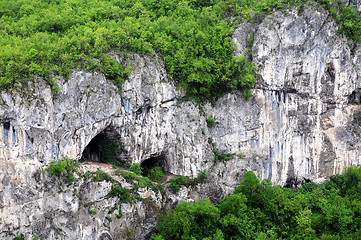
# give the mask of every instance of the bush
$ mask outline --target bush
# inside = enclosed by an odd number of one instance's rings
[[[134,189],[142,188],[147,187],[151,188],[154,191],[162,191],[164,187],[158,184],[154,184],[151,180],[146,177],[139,176],[131,172],[124,171],[122,170],[118,170],[116,173],[117,176],[122,175],[128,183],[130,183],[134,185]]]
[[[130,166],[129,170],[139,175],[142,175],[142,171],[141,164],[139,163],[134,163],[134,164]]]
[[[234,154],[226,153],[222,153],[218,150],[216,149],[213,151],[214,155],[214,161],[215,163],[220,162],[225,162],[230,160],[234,158]]]
[[[206,170],[199,172],[197,178],[193,179],[190,179],[190,178],[186,176],[182,176],[176,177],[170,180],[170,187],[169,185],[170,190],[174,193],[176,193],[180,190],[181,186],[186,186],[186,187],[198,185],[196,184],[201,183],[205,183],[207,180],[207,175],[208,175]]]
[[[144,172],[144,176],[148,177],[151,180],[156,182],[160,182],[163,179],[165,175],[160,166],[155,166],[149,169],[145,169]]]
[[[114,182],[114,179],[108,174],[101,170],[99,170],[95,172],[93,177],[93,181],[98,182],[105,181],[110,182]]]
[[[217,223],[220,217],[220,211],[209,199],[203,200],[202,199],[194,203],[181,202],[175,209],[174,212],[171,212],[165,215],[162,215],[157,225],[158,230],[159,234],[165,239],[202,239],[213,236],[217,231]],[[163,239],[158,237],[157,239]]]
[[[66,176],[65,181],[68,183],[72,182],[75,180],[74,173],[79,165],[77,162],[71,159],[67,158],[66,158],[62,160],[57,160],[51,161],[47,169],[46,170],[51,176],[56,177],[60,177],[63,173],[67,175]]]
[[[22,232],[21,234],[14,237],[13,240],[24,240],[25,238],[25,236]]]
[[[198,174],[197,179],[196,177],[196,182],[201,183],[205,183],[207,182],[207,178],[208,174],[206,170],[202,171],[201,170]]]
[[[185,186],[188,187],[194,184],[194,180],[190,179],[189,177],[183,176],[178,176],[180,177],[176,177],[170,180],[170,189],[173,193],[177,193],[179,191],[181,186]]]
[[[94,210],[90,210],[88,211],[90,215],[94,215],[98,212]]]
[[[131,202],[131,198],[130,197],[131,191],[130,189],[122,188],[118,186],[113,186],[107,196],[109,198],[118,197],[120,201],[121,202],[126,203]]]
[[[214,126],[215,125],[215,121],[214,117],[208,116],[206,120],[208,128],[210,128]]]

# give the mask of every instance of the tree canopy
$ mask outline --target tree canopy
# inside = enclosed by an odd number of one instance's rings
[[[26,81],[37,76],[43,77],[56,93],[56,82],[53,78],[58,75],[68,77],[70,72],[75,69],[82,69],[104,73],[106,77],[119,86],[130,73],[130,69],[125,62],[119,64],[108,56],[110,52],[115,52],[125,57],[134,53],[151,55],[155,52],[161,55],[170,76],[194,98],[208,98],[221,95],[228,91],[243,90],[248,98],[255,82],[254,67],[247,56],[234,57],[235,46],[230,37],[242,19],[256,21],[276,10],[297,6],[301,8],[314,3],[306,0],[176,0],[63,0],[2,0],[0,4],[0,89],[16,86],[17,82]],[[316,2],[329,10],[341,25],[340,32],[356,42],[360,42],[361,30],[360,17],[353,7],[340,5],[337,0],[319,0]]]
[[[272,186],[268,179],[262,181],[252,172],[245,173],[244,178],[234,192],[215,205],[208,199],[192,203],[182,202],[174,210],[162,215],[157,225],[158,233],[151,238],[156,239],[177,239],[197,239],[209,240],[236,239],[360,239],[361,233],[361,169],[351,165],[343,174],[333,176],[323,184],[317,184],[310,182],[297,189],[291,189],[278,186]]]

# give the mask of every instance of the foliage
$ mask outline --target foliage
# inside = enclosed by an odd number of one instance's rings
[[[14,237],[13,240],[24,240],[25,238],[25,236],[22,232],[21,234]]]
[[[213,236],[216,232],[217,229],[215,227],[220,217],[220,211],[211,203],[209,199],[204,200],[200,200],[194,203],[181,202],[174,211],[162,216],[160,220],[157,225],[159,233],[164,239],[202,239],[205,237]]]
[[[52,94],[56,94],[60,89],[51,76],[56,75],[67,77],[71,70],[78,68],[103,73],[119,87],[130,73],[131,67],[125,64],[126,60],[119,63],[110,57],[110,52],[119,53],[124,60],[131,53],[154,55],[155,51],[163,56],[167,72],[195,99],[210,98],[220,96],[226,91],[242,90],[248,99],[251,95],[250,90],[255,84],[254,65],[249,62],[249,56],[233,57],[235,47],[231,37],[235,26],[239,25],[241,18],[256,22],[274,11],[296,6],[301,10],[315,2],[327,9],[341,26],[339,33],[346,36],[355,43],[361,42],[361,18],[352,4],[348,6],[337,0],[214,0],[210,1],[190,0],[169,0],[158,2],[151,0],[87,0],[70,1],[66,0],[28,0],[16,1],[4,0],[0,4],[0,89],[12,86],[16,81],[20,82],[38,76],[44,77],[51,88]]]
[[[194,185],[194,184],[193,180],[188,177],[184,176],[180,176],[178,177],[172,178],[170,181],[170,189],[173,193],[177,193],[180,189],[181,186],[185,186],[188,187]]]
[[[98,182],[106,181],[109,182],[114,182],[114,180],[107,172],[106,174],[103,170],[100,170],[96,171],[93,175],[93,181]]]
[[[221,153],[218,149],[214,149],[213,154],[214,152],[214,161],[215,163],[220,162],[225,162],[230,160],[234,158],[234,154],[228,153]]]
[[[215,122],[215,118],[211,116],[208,116],[206,120],[208,128],[210,128],[214,126]]]
[[[207,170],[203,170],[205,171],[200,171],[198,174],[198,178],[197,176],[196,181],[200,183],[204,183],[207,182],[207,174],[208,176]]]
[[[135,174],[142,175],[142,173],[141,164],[139,163],[135,163],[131,165],[129,169],[131,171],[135,173]]]
[[[195,98],[208,98],[221,95],[225,91],[240,89],[246,91],[254,85],[255,79],[253,72],[255,66],[242,57],[234,57],[234,46],[231,37],[234,30],[230,12],[237,13],[237,5],[233,0],[204,2],[191,0],[169,0],[158,2],[151,0],[136,0],[128,1],[110,0],[72,1],[66,0],[32,1],[28,0],[16,1],[4,0],[0,4],[0,88],[9,87],[16,81],[37,76],[45,77],[52,89],[53,94],[57,92],[56,84],[52,84],[51,74],[67,77],[71,70],[76,68],[100,72],[119,86],[130,73],[130,67],[109,57],[109,52],[114,51],[126,58],[128,53],[148,54],[159,53],[163,56],[168,73]]]
[[[125,179],[128,182],[134,185],[134,189],[136,190],[140,188],[148,187],[152,189],[154,191],[161,191],[163,190],[163,186],[153,183],[149,178],[145,177],[139,176],[131,172],[124,171],[122,170],[118,170],[116,173],[117,176],[122,175]]]
[[[55,160],[51,161],[47,169],[46,170],[50,175],[54,177],[58,177],[62,175],[63,173],[66,175],[65,180],[68,183],[70,183],[74,181],[75,180],[74,173],[79,165],[77,162],[71,159],[67,158],[66,158],[62,160]]]
[[[60,93],[60,88],[57,83],[57,78],[53,78],[51,79],[46,83],[50,86],[51,90],[51,94],[54,95],[58,93],[59,91]]]
[[[262,180],[252,172],[245,173],[243,179],[233,193],[215,205],[208,200],[200,200],[194,203],[180,203],[174,210],[163,215],[157,225],[158,234],[153,236],[152,239],[274,239],[359,239],[361,231],[361,187],[361,169],[351,165],[343,174],[333,176],[325,184],[306,183],[303,187],[292,190],[278,186],[272,186],[270,180]]]
[[[94,210],[90,210],[88,211],[90,215],[94,215],[98,212]]]
[[[144,176],[148,177],[151,180],[156,182],[160,182],[165,176],[165,175],[161,167],[157,166],[156,166],[149,168],[145,168],[144,171]]]
[[[176,193],[180,190],[181,186],[187,186],[185,187],[194,186],[199,183],[203,183],[207,181],[207,174],[206,170],[205,170],[198,173],[198,177],[194,179],[192,179],[186,176],[181,176],[173,178],[170,180],[170,184],[169,186],[170,190],[174,193]]]
[[[124,203],[131,202],[131,198],[130,197],[131,191],[130,189],[122,188],[119,186],[113,186],[107,196],[109,198],[118,197],[120,201]]]

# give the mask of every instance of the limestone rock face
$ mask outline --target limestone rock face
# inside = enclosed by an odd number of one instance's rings
[[[294,8],[285,13],[277,12],[267,17],[259,25],[242,23],[232,36],[238,48],[235,55],[240,55],[245,51],[252,36],[254,40],[252,51],[253,62],[258,66],[256,86],[249,101],[239,92],[225,94],[213,107],[209,102],[200,106],[189,101],[177,101],[184,93],[169,80],[161,59],[156,55],[151,57],[134,55],[131,60],[135,64],[132,74],[119,90],[101,74],[73,71],[68,81],[58,77],[57,83],[62,91],[54,95],[42,79],[0,93],[0,239],[12,239],[17,232],[42,235],[45,239],[146,239],[155,227],[155,222],[161,208],[172,207],[181,200],[191,201],[208,197],[215,201],[232,192],[245,171],[254,170],[262,179],[269,178],[275,184],[293,186],[306,179],[318,181],[340,172],[352,164],[360,165],[360,112],[361,92],[360,80],[361,66],[361,48],[352,55],[346,40],[336,34],[338,27],[323,9],[311,7],[299,14]],[[153,193],[155,201],[151,204],[140,202],[123,206],[125,217],[104,225],[105,213],[115,203],[105,197],[110,189],[109,183],[80,182],[66,188],[60,193],[51,187],[53,183],[36,173],[53,159],[73,158],[79,160],[91,140],[104,131],[117,137],[124,147],[119,160],[130,163],[140,163],[146,160],[161,159],[163,168],[172,174],[196,177],[199,171],[208,170],[208,182],[193,189],[183,187],[178,195],[167,192],[168,201],[154,193],[141,192],[145,197]],[[93,218],[81,207],[87,201],[95,201],[98,213]],[[215,154],[219,160],[225,152],[233,154],[233,159],[223,162],[215,162]],[[207,118],[215,118],[214,127],[207,127]]]

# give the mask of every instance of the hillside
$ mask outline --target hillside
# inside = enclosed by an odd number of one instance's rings
[[[100,0],[0,1],[0,239],[142,239],[207,239],[357,239],[360,232],[360,209],[361,99],[360,1],[242,0],[206,1]]]

